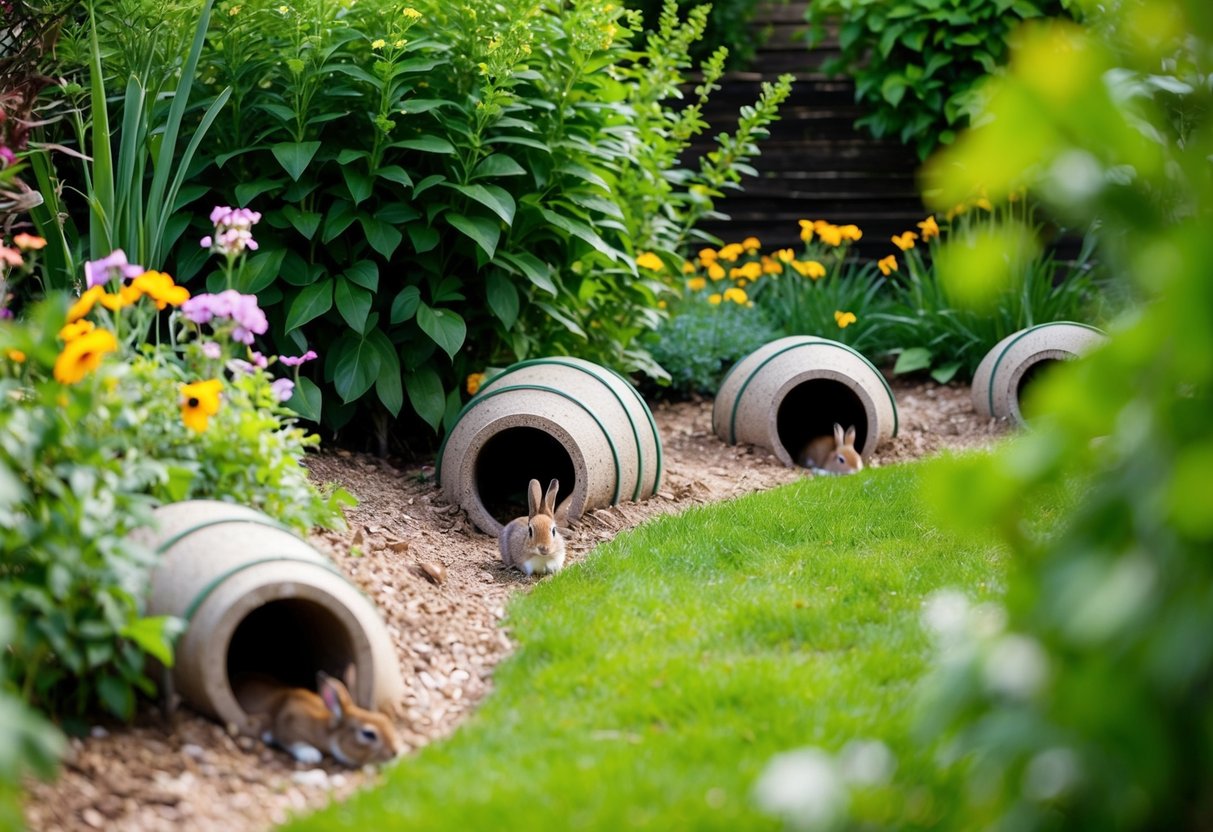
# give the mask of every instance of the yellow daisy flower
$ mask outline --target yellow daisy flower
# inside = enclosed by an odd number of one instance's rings
[[[642,252],[636,259],[637,266],[654,271],[661,271],[665,268],[662,261],[656,254],[649,252]]]
[[[105,293],[104,287],[99,286],[94,286],[83,293],[79,299],[70,307],[67,313],[67,323],[75,322],[91,312],[94,306]]]
[[[223,381],[217,379],[208,380],[180,386],[182,419],[188,429],[198,433],[204,432],[208,428],[209,418],[219,411]]]
[[[105,355],[118,349],[118,344],[113,334],[106,330],[94,330],[68,341],[55,362],[53,370],[54,379],[63,384],[76,384],[96,369]]]

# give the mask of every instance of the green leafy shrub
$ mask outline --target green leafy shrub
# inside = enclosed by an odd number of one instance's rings
[[[1095,27],[1035,26],[1023,32],[1006,76],[991,83],[983,126],[966,134],[927,171],[941,207],[982,184],[996,203],[1025,184],[1068,222],[1100,221],[1101,256],[1114,275],[1146,299],[1112,327],[1111,342],[1082,361],[1067,363],[1033,389],[1034,429],[996,455],[956,461],[934,478],[931,497],[947,520],[999,535],[1014,557],[1004,606],[984,610],[980,629],[964,598],[946,598],[935,629],[948,637],[926,689],[925,749],[956,787],[927,797],[916,783],[901,782],[889,800],[944,807],[934,828],[1202,830],[1213,812],[1213,714],[1207,693],[1213,680],[1213,562],[1213,492],[1205,486],[1213,454],[1213,290],[1207,271],[1213,256],[1213,180],[1209,179],[1213,126],[1208,117],[1176,122],[1175,112],[1213,113],[1213,11],[1200,0],[1161,0],[1090,8]],[[1079,488],[1079,504],[1068,512],[1027,510],[1039,498],[1066,487]],[[856,813],[851,827],[871,829]]]
[[[695,107],[683,113],[674,107],[705,12],[680,25],[672,15],[641,49],[630,46],[637,22],[620,8],[596,2],[418,3],[416,10],[380,0],[348,4],[303,0],[290,4],[255,0],[218,3],[200,65],[200,81],[216,93],[233,90],[194,162],[219,201],[244,206],[255,200],[265,213],[260,250],[234,288],[258,295],[271,320],[268,337],[283,353],[321,346],[324,358],[307,373],[316,391],[303,415],[339,429],[361,409],[374,417],[382,441],[390,419],[409,409],[435,429],[459,410],[461,379],[479,369],[543,353],[575,353],[628,371],[661,372],[637,339],[659,322],[664,281],[636,269],[636,256],[654,250],[669,261],[722,190],[734,186],[789,85],[773,85],[698,171],[678,166],[679,151],[705,127]],[[182,281],[200,278],[213,290],[225,284],[220,271],[204,271],[204,254],[185,245],[173,268]],[[709,94],[722,57],[708,72],[698,97]]]
[[[1067,14],[1074,4],[1069,0],[900,0],[892,3],[867,0],[813,0],[805,13],[810,26],[809,45],[821,43],[830,27],[837,26],[841,55],[823,65],[828,72],[849,74],[856,80],[856,98],[871,110],[856,121],[856,127],[865,129],[877,138],[896,135],[905,144],[913,143],[922,159],[940,144],[952,144],[959,130],[967,126],[976,101],[974,83],[996,70],[1006,61],[1009,35],[1021,20]]]
[[[153,554],[127,540],[128,533],[150,522],[151,510],[162,502],[205,497],[237,501],[260,509],[299,530],[340,523],[344,492],[321,493],[311,486],[300,462],[306,448],[319,441],[298,428],[283,401],[291,392],[291,379],[274,380],[263,368],[271,363],[246,345],[265,322],[251,295],[190,296],[166,275],[124,265],[126,258],[110,257],[105,264],[88,263],[90,288],[68,308],[59,295],[36,307],[23,322],[0,321],[0,469],[15,471],[23,499],[1,509],[0,603],[11,605],[18,624],[6,667],[26,701],[48,712],[72,718],[100,707],[124,719],[132,714],[137,694],[154,692],[154,682],[144,673],[145,653],[171,665],[173,636],[180,630],[175,619],[143,616],[142,603]],[[182,308],[160,320],[160,307]]]
[[[653,356],[669,374],[671,388],[681,394],[714,394],[727,370],[738,360],[779,335],[760,308],[733,303],[711,304],[701,298],[682,303],[677,314],[665,321],[659,329],[645,337]]]
[[[1079,321],[1101,326],[1120,305],[1099,276],[1103,270],[1091,257],[1096,237],[1089,233],[1075,262],[1059,263],[1053,254],[1041,250],[1034,208],[1024,199],[995,207],[985,198],[980,198],[918,223],[919,232],[907,231],[892,240],[901,253],[888,254],[879,264],[890,275],[890,306],[876,316],[881,326],[881,341],[886,351],[898,355],[894,372],[905,373],[926,370],[942,385],[955,377],[970,379],[983,358],[1004,337],[1027,327],[1050,321]]]
[[[760,4],[759,0],[713,0],[703,39],[692,46],[690,55],[695,59],[708,59],[720,46],[729,50],[725,68],[732,70],[744,70],[749,66],[756,52],[766,40],[768,33],[765,29],[756,29],[751,23]],[[666,4],[660,0],[631,0],[624,5],[642,12],[645,28],[655,30],[659,27],[659,19]],[[679,0],[677,9],[685,15],[698,5],[693,0]]]

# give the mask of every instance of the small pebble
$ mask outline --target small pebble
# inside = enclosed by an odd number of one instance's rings
[[[329,785],[329,776],[323,769],[315,768],[304,771],[297,771],[292,774],[291,779],[297,785],[312,787],[324,787]]]
[[[191,743],[187,743],[182,746],[181,750],[184,755],[196,760],[201,760],[205,755],[205,750],[199,745]]]
[[[98,725],[99,726],[93,726],[90,731],[90,736],[94,738],[101,739],[109,736],[109,732],[103,727]]]

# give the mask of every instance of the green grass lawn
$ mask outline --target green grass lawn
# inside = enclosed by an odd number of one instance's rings
[[[754,781],[774,754],[812,744],[834,752],[854,738],[882,738],[899,760],[899,781],[931,782],[936,775],[910,732],[912,694],[930,650],[919,620],[924,598],[939,587],[956,586],[978,599],[995,596],[1005,570],[995,545],[939,529],[918,503],[922,467],[904,466],[838,479],[820,478],[662,519],[619,537],[514,601],[507,619],[520,650],[496,671],[496,687],[477,714],[452,737],[396,764],[383,786],[289,826],[294,830],[367,829],[763,829],[780,825],[757,811],[750,796]],[[903,825],[929,826],[934,812],[928,802],[920,806],[867,806],[864,814]]]

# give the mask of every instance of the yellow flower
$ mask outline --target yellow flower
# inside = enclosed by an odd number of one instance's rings
[[[401,49],[409,42],[405,39],[398,39],[393,43],[393,47],[397,49]]]
[[[422,16],[420,12],[414,8],[410,7],[407,7],[401,10],[402,15],[414,21],[420,19]]]
[[[654,271],[661,271],[665,268],[662,261],[656,254],[649,252],[642,252],[636,259],[637,266]]]
[[[466,383],[466,389],[469,395],[475,395],[478,391],[484,382],[485,377],[485,373],[472,373],[467,376]]]
[[[803,277],[807,277],[814,280],[824,277],[826,273],[825,267],[819,261],[804,261],[804,262],[793,260],[791,264],[794,269]]]
[[[757,280],[762,274],[762,265],[756,261],[751,261],[740,267],[741,276],[749,280]]]
[[[895,255],[888,255],[888,256],[878,261],[877,265],[884,276],[888,276],[893,272],[899,270],[897,261]]]
[[[715,280],[719,280],[725,278],[725,272],[723,267],[716,262],[711,262],[707,268],[709,277]]]
[[[688,290],[696,292],[701,291],[706,287],[706,280],[701,277],[687,279],[686,285]]]
[[[66,325],[58,332],[58,338],[66,343],[74,340],[93,331],[96,327],[92,321],[84,320],[80,320]]]
[[[13,237],[13,244],[23,251],[38,250],[43,249],[47,243],[44,238],[26,233],[19,233]]]
[[[210,417],[215,415],[219,410],[222,381],[217,378],[180,386],[182,420],[190,430],[200,433],[207,429]]]
[[[15,363],[20,364],[25,362],[27,358],[26,354],[19,350],[13,349],[9,349],[6,353],[7,358]]]
[[[682,269],[683,274],[693,274],[696,269],[695,264],[689,260],[685,260],[683,264]]]
[[[907,251],[915,247],[915,241],[919,236],[911,231],[907,231],[902,234],[891,237],[891,241],[902,251]]]
[[[699,259],[702,264],[707,265],[717,260],[718,254],[716,250],[709,248],[704,248],[698,252]]]
[[[120,293],[105,293],[98,299],[101,306],[110,311],[117,311],[133,303],[130,293],[122,290]],[[124,287],[125,290],[130,287]],[[134,299],[137,299],[137,294]]]
[[[748,298],[746,292],[741,288],[735,286],[725,290],[723,294],[723,299],[739,304],[745,304]]]
[[[375,50],[382,49],[386,45],[386,41],[381,38],[374,40],[371,44],[371,48]]]
[[[992,212],[993,207],[989,199],[983,196],[976,199],[973,203],[974,206],[988,212]]]
[[[278,12],[284,15],[288,14],[290,10],[288,6],[284,5],[280,5],[278,8]]]
[[[786,264],[791,263],[796,259],[794,250],[790,248],[786,248],[776,252],[776,258],[781,262]]]
[[[782,264],[769,256],[763,255],[761,263],[761,267],[762,273],[766,275],[781,274],[783,270]]]
[[[761,248],[761,244],[758,238],[752,236],[746,238],[742,241],[741,245],[745,251],[752,252],[756,251]]]
[[[961,215],[967,212],[969,208],[969,206],[963,203],[959,203],[947,211],[945,215],[946,220],[951,221],[957,216]]]
[[[230,8],[228,12],[230,16],[234,16],[238,15],[241,10],[241,6],[237,5]]]
[[[719,258],[731,262],[735,262],[745,251],[743,247],[739,244],[733,243],[722,247],[719,252]]]
[[[853,312],[835,311],[834,317],[838,326],[843,329],[857,321],[857,317]]]
[[[83,293],[79,299],[70,307],[67,313],[67,320],[69,323],[74,322],[82,318],[90,312],[101,296],[105,294],[104,288],[100,286],[94,286]]]
[[[810,242],[814,235],[815,229],[815,225],[813,221],[805,220],[799,220],[798,222],[801,229],[800,236],[803,242]]]
[[[838,246],[842,244],[843,240],[842,228],[820,221],[815,226],[815,230],[819,239],[824,243],[831,246]]]
[[[922,233],[921,239],[925,243],[934,237],[940,236],[940,230],[934,216],[930,215],[923,221],[916,223]]]
[[[54,379],[63,384],[76,384],[96,369],[105,355],[118,349],[117,341],[111,332],[99,329],[80,336],[68,342],[56,360],[53,370]]]
[[[155,301],[158,309],[162,310],[168,306],[178,307],[190,297],[188,290],[175,284],[172,278],[167,274],[155,271],[148,271],[136,277],[132,282],[130,288],[145,294]]]
[[[708,296],[708,300],[709,304],[714,305],[720,305],[723,296],[719,293],[714,293]]]
[[[477,65],[481,75],[488,75],[489,69],[487,63],[481,62]]]
[[[844,240],[854,242],[859,241],[862,237],[862,232],[860,228],[852,223],[847,225],[840,226],[839,230]]]

